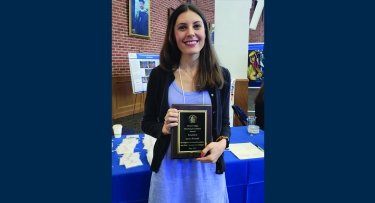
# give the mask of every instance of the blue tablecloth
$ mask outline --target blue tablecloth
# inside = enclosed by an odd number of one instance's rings
[[[264,203],[264,158],[249,159],[245,160],[239,160],[231,151],[225,151],[224,157],[226,164],[226,179],[229,199],[231,203],[242,203],[246,202],[251,203]],[[112,203],[134,203],[147,202],[151,175],[150,167],[147,160],[145,151],[142,142],[143,136],[141,133],[140,138],[141,140],[134,150],[141,153],[142,166],[127,169],[123,166],[119,166],[119,161],[120,157],[114,152],[112,152]],[[258,145],[264,149],[264,133],[263,131],[251,137],[244,125],[240,127],[232,127],[231,130],[232,134],[231,139],[231,143],[240,143],[251,142]],[[121,142],[125,135],[120,138],[113,138],[113,149],[115,149]]]

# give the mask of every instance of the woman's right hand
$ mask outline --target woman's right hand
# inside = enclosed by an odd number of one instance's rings
[[[164,122],[162,130],[162,133],[165,135],[171,134],[171,128],[177,126],[178,124],[178,110],[174,108],[169,108],[164,118]]]

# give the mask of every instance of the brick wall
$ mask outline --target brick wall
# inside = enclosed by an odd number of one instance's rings
[[[159,53],[162,45],[167,24],[168,7],[176,8],[184,0],[151,0],[150,12],[151,24],[151,39],[144,39],[132,37],[129,36],[129,28],[128,24],[129,18],[129,0],[112,0],[112,76],[117,77],[130,76],[129,64],[127,54],[132,53],[144,52],[147,53]],[[214,11],[215,7],[214,0],[191,0],[191,2],[197,5],[204,13],[209,23],[214,23]],[[257,30],[250,30],[249,35],[249,42],[264,42],[264,15],[262,14],[257,26]],[[252,0],[252,8],[250,11],[250,18],[255,10],[256,0]]]
[[[249,42],[264,42],[264,10],[266,9],[263,9],[262,15],[259,20],[258,24],[256,28],[256,30],[250,30],[249,28]],[[256,0],[252,0],[252,6],[250,10],[250,18],[249,23],[254,12],[256,5]]]
[[[129,0],[112,0],[112,76],[117,77],[130,76],[130,71],[128,59],[128,53],[137,53],[141,52],[148,53],[159,53],[164,39],[168,16],[168,8],[175,8],[183,2],[182,0],[151,0],[150,9],[151,10],[150,14],[151,22],[150,28],[151,39],[146,39],[131,37],[129,35]],[[215,7],[214,0],[192,0],[191,2],[197,5],[204,13],[209,23],[214,23],[214,9]]]

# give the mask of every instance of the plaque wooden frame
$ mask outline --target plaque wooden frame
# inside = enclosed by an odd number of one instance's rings
[[[195,158],[199,157],[202,149],[208,144],[212,141],[212,105],[186,104],[173,104],[172,107],[179,110],[178,120],[179,118],[178,126],[172,128],[171,151],[172,158],[177,159],[186,159]]]

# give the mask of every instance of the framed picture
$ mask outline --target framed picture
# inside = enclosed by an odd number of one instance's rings
[[[143,38],[150,39],[150,6],[151,0],[129,0],[129,36],[131,36]]]
[[[264,47],[264,43],[249,43],[248,46],[248,61],[247,76],[249,80],[249,87],[260,87],[262,83],[264,80],[264,73],[265,69],[264,64],[264,55],[263,51]]]

